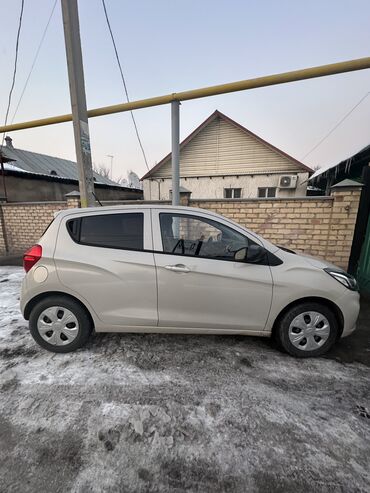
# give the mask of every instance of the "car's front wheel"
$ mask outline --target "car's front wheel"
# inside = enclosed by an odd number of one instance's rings
[[[92,324],[89,316],[85,309],[76,301],[70,298],[62,296],[51,296],[41,301],[35,305],[30,314],[29,324],[31,335],[38,344],[47,350],[58,353],[64,353],[76,350],[85,344],[91,333],[92,329]]]
[[[319,356],[327,352],[333,345],[337,338],[339,329],[337,320],[332,310],[323,304],[315,302],[304,302],[294,306],[287,311],[285,313],[277,323],[276,332],[278,341],[284,350],[293,356],[300,357],[312,357]]]

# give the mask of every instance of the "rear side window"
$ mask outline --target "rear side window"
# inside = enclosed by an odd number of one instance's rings
[[[109,248],[136,250],[143,250],[143,232],[144,222],[142,213],[126,213],[124,214],[107,214],[82,217],[68,221],[67,228],[74,241],[81,244]]]

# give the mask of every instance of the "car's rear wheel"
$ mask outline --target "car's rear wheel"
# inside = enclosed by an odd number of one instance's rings
[[[36,342],[44,348],[50,351],[60,353],[64,353],[76,350],[85,344],[91,333],[92,329],[92,324],[89,316],[85,309],[76,301],[70,298],[62,296],[50,296],[37,303],[31,312],[29,322],[31,334]]]
[[[337,320],[332,310],[323,304],[315,302],[304,302],[294,306],[284,313],[277,324],[276,331],[276,336],[281,347],[290,354],[297,357],[312,357],[319,356],[327,352],[333,345],[337,338],[339,328]]]

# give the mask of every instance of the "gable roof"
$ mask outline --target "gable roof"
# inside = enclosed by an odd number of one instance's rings
[[[280,156],[287,161],[303,172],[307,172],[311,174],[313,170],[283,151],[274,146],[224,114],[217,110],[216,110],[200,125],[187,137],[180,143],[180,163],[181,161],[181,151],[190,143],[204,130],[211,125],[214,121],[218,119],[232,126],[242,132],[247,136],[271,151]],[[169,153],[156,165],[144,175],[141,179],[142,180],[149,178],[154,175],[166,164],[170,162],[172,153]],[[227,171],[219,174],[224,175],[228,175]],[[249,174],[247,167],[244,174]],[[240,171],[234,174],[242,174]],[[202,172],[200,168],[198,172]]]
[[[66,178],[75,180],[79,179],[78,174],[78,170],[76,162],[60,158],[34,152],[19,149],[12,146],[12,144],[8,145],[9,138],[6,145],[2,149],[2,154],[7,161],[12,161],[14,166],[24,171],[50,176],[57,176],[61,178]],[[120,185],[107,178],[93,171],[93,175],[96,179],[96,182],[111,185],[118,186]]]

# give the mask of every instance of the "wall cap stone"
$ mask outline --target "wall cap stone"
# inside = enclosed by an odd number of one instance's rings
[[[80,192],[78,191],[73,191],[71,192],[70,192],[66,194],[65,193],[65,197],[69,198],[80,197]]]
[[[122,204],[123,205],[133,205],[140,204],[138,205],[147,204],[169,204],[172,202],[169,200],[159,200],[161,201],[155,200],[115,200],[107,201],[103,200],[102,203],[105,204],[109,205],[110,203],[114,203],[118,205]]]
[[[65,205],[67,203],[64,201],[42,201],[38,202],[9,202],[0,204],[4,207],[15,206],[26,206],[45,205],[57,205],[61,204]]]
[[[346,179],[332,186],[331,189],[338,188],[359,188],[363,186],[363,184],[350,179]]]
[[[223,198],[219,198],[213,199],[215,198],[205,199],[190,199],[190,203],[195,202],[221,202],[230,203],[245,202],[243,203],[252,202],[280,202],[293,201],[291,202],[298,201],[316,201],[320,200],[325,201],[332,201],[335,199],[330,196],[303,196],[301,197],[280,197],[260,198],[256,197],[250,198],[229,199]]]

